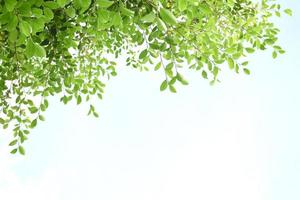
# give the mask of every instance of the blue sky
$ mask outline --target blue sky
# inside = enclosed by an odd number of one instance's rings
[[[0,195],[6,199],[14,200],[19,198],[35,200],[39,199],[52,200],[79,199],[136,200],[165,199],[248,200],[296,200],[300,199],[300,149],[299,145],[300,139],[299,115],[300,111],[300,69],[299,48],[300,24],[299,1],[279,1],[286,7],[294,8],[293,18],[285,17],[276,21],[281,30],[280,43],[287,53],[273,61],[270,51],[258,53],[250,57],[251,76],[237,75],[226,70],[222,73],[221,83],[212,87],[205,81],[201,79],[201,74],[194,72],[185,74],[190,83],[189,87],[180,87],[177,94],[159,93],[159,85],[163,78],[162,74],[152,72],[142,73],[120,66],[120,74],[107,85],[104,101],[96,103],[101,114],[99,119],[86,117],[87,107],[71,105],[65,106],[60,104],[57,99],[53,99],[50,107],[45,115],[47,119],[45,123],[41,123],[32,133],[26,145],[27,154],[25,157],[9,155],[7,145],[10,135],[1,135],[0,148]]]

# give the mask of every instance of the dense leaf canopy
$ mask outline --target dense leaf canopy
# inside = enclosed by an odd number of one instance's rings
[[[48,108],[48,96],[59,95],[62,102],[66,104],[73,99],[79,104],[83,101],[90,101],[92,97],[102,98],[105,84],[111,76],[116,76],[118,63],[121,59],[127,65],[142,71],[153,69],[166,75],[160,84],[160,91],[168,89],[172,92],[176,92],[175,85],[179,84],[188,85],[181,72],[182,67],[197,71],[212,84],[218,81],[218,75],[224,65],[237,73],[242,72],[250,75],[245,56],[257,50],[265,50],[268,46],[274,49],[273,54],[274,59],[280,53],[285,53],[277,43],[277,35],[279,31],[269,19],[274,15],[281,16],[280,5],[271,0],[254,1],[250,0],[53,0],[0,0],[0,122],[4,128],[11,127],[13,138],[10,144],[13,148],[12,153],[25,153],[22,144],[27,138],[31,128],[35,127],[39,121],[45,120],[42,113]],[[93,105],[90,105],[89,115],[99,116]],[[286,13],[291,15],[291,11],[287,8]]]

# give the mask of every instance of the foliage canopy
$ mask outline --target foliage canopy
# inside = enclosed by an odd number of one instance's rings
[[[270,20],[273,15],[281,16],[281,6],[272,0],[253,1],[249,0],[52,0],[0,0],[0,122],[4,128],[12,127],[13,139],[9,145],[13,147],[12,153],[25,153],[22,143],[27,139],[30,129],[35,127],[39,121],[44,121],[43,112],[48,108],[48,96],[60,95],[62,103],[66,104],[74,98],[78,105],[83,101],[88,101],[94,96],[102,98],[106,81],[112,76],[117,76],[117,64],[121,55],[125,60],[126,65],[147,72],[151,66],[156,70],[166,75],[160,86],[161,91],[168,89],[172,92],[176,92],[175,84],[179,83],[185,85],[189,84],[180,72],[183,66],[195,71],[199,71],[204,79],[208,79],[212,84],[218,81],[218,75],[225,63],[233,70],[238,73],[242,70],[245,74],[250,74],[246,61],[241,61],[247,54],[270,47],[274,49],[273,54],[274,59],[280,53],[285,53],[277,43],[277,35],[279,31]],[[88,113],[97,117],[99,116],[92,104]],[[285,9],[286,14],[291,15],[291,10]]]

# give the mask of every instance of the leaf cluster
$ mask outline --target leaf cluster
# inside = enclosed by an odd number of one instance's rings
[[[199,72],[204,79],[208,79],[212,85],[218,81],[218,75],[224,65],[238,73],[242,71],[247,74],[251,74],[246,61],[240,61],[248,54],[270,47],[274,49],[273,58],[277,57],[278,53],[284,53],[281,47],[277,45],[277,35],[279,31],[270,20],[273,15],[281,16],[281,6],[272,0],[262,0],[258,2],[250,0],[21,0],[1,0],[0,5],[0,122],[4,129],[11,127],[13,134],[13,139],[9,145],[13,147],[12,153],[25,153],[22,143],[27,139],[30,132],[39,122],[45,120],[43,113],[48,107],[48,96],[60,96],[60,100],[65,104],[73,100],[78,104],[96,97],[102,99],[106,82],[112,77],[117,75],[117,69],[121,54],[127,65],[142,71],[148,71],[152,65],[155,71],[161,71],[165,77],[160,86],[161,91],[168,89],[172,92],[176,92],[176,84],[188,85],[188,81],[182,75],[181,68],[185,67]],[[88,114],[98,117],[95,107],[91,104]],[[291,10],[287,9],[284,13],[291,15]]]

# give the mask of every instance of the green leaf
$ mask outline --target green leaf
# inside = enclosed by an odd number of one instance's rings
[[[79,9],[81,9],[81,13],[82,12],[89,8],[90,4],[91,4],[91,0],[74,0],[74,6]]]
[[[22,16],[23,17],[30,17],[32,16],[32,12],[31,5],[27,2],[25,3],[21,4],[23,3],[17,5],[16,7],[18,8],[17,11],[18,17]]]
[[[161,8],[160,11],[160,15],[163,21],[167,23],[168,24],[173,25],[177,25],[177,20],[175,16],[174,17],[173,13],[168,10],[164,8]]]
[[[34,107],[30,107],[28,108],[29,110],[32,114],[38,112],[38,108]]]
[[[284,11],[287,15],[292,16],[292,10],[290,9],[285,9]]]
[[[160,61],[159,63],[157,63],[154,69],[156,71],[160,69],[162,65]]]
[[[162,32],[166,32],[167,31],[167,27],[165,23],[159,18],[156,18],[157,25],[160,31],[161,29]]]
[[[5,122],[5,120],[1,118],[0,119],[0,124],[4,124]]]
[[[172,93],[176,93],[177,92],[175,87],[173,85],[169,85],[169,89]]]
[[[57,0],[57,4],[61,7],[64,7],[66,4],[68,0]]]
[[[5,5],[6,9],[10,12],[13,11],[17,3],[17,0],[5,0]]]
[[[25,155],[25,149],[21,146],[18,147],[19,152],[21,155]]]
[[[48,21],[51,21],[53,19],[54,15],[53,11],[49,8],[45,8],[44,11],[44,15]]]
[[[252,48],[246,48],[246,51],[249,53],[254,53],[256,51]]]
[[[206,78],[207,80],[208,76],[207,72],[203,70],[202,72],[202,76],[205,80]]]
[[[35,56],[40,57],[45,57],[46,56],[46,52],[44,48],[38,44],[36,42],[35,45]]]
[[[141,18],[141,21],[149,23],[155,22],[154,21],[156,17],[154,13],[152,12],[150,12],[150,13],[146,15]]]
[[[33,41],[31,40],[30,39],[27,43],[26,50],[25,48],[25,53],[28,58],[30,58],[34,56],[35,56],[35,45]]]
[[[276,51],[273,51],[272,56],[274,59],[277,58],[277,54],[278,55]]]
[[[96,112],[93,112],[94,117],[98,118],[99,116],[100,115]]]
[[[17,144],[17,140],[18,142],[17,138],[16,140],[13,140],[13,141],[9,143],[9,146],[15,146],[13,145]]]
[[[211,14],[212,10],[211,12],[211,9],[210,9],[208,4],[204,2],[205,3],[201,3],[199,6],[199,8],[203,14],[204,13],[206,15]]]
[[[30,127],[31,128],[32,128],[36,127],[37,123],[37,119],[35,119],[31,122]]]
[[[133,17],[134,15],[134,11],[128,9],[122,6],[121,8],[120,6],[120,10],[122,14],[126,16]]]
[[[3,129],[7,129],[9,125],[7,124],[3,124]]]
[[[228,58],[227,61],[228,65],[230,69],[234,69],[234,64],[235,66],[234,60],[232,58]]]
[[[32,14],[37,18],[43,17],[43,10],[38,8],[32,8]]]
[[[118,12],[114,14],[112,19],[112,23],[114,26],[118,26],[122,25],[122,18],[119,12]]]
[[[43,5],[48,8],[55,10],[53,9],[58,9],[59,8],[59,4],[58,6],[57,2],[51,1],[45,1],[44,0]],[[36,1],[40,1],[42,0],[38,0]]]
[[[77,98],[77,105],[79,105],[82,101],[82,99],[80,95],[78,95]]]
[[[14,154],[19,150],[17,149],[18,148],[14,149],[9,153]]]
[[[30,24],[26,21],[22,21],[19,23],[19,27],[21,32],[22,33],[26,36],[30,36],[31,32],[32,32],[32,28]]]
[[[187,7],[188,1],[186,0],[177,0],[178,8],[181,12],[187,9]]]
[[[181,84],[186,85],[190,84],[188,83],[189,82],[185,80],[181,74],[177,73],[176,77],[179,82],[181,82]]]
[[[243,69],[243,70],[245,74],[250,75],[250,70],[246,68]]]
[[[15,30],[18,24],[18,19],[16,15],[12,15],[9,20],[7,26],[8,31],[12,32],[13,31]]]
[[[115,3],[113,1],[105,0],[97,0],[98,6],[101,8],[107,8],[113,5]]]
[[[246,61],[242,63],[243,66],[247,66],[249,63],[250,62]]]
[[[174,77],[169,81],[169,85],[174,85],[177,79],[178,78]]]
[[[65,11],[67,15],[71,18],[74,18],[76,14],[76,10],[72,7],[70,7],[65,10]]]
[[[148,51],[149,50],[145,49],[140,53],[139,58],[140,59],[142,59],[146,57],[148,53]]]
[[[39,119],[42,121],[45,121],[45,117],[43,115],[39,115]]]
[[[28,42],[27,47],[26,45],[25,53],[28,58],[35,57],[44,57],[46,56],[46,52],[44,48],[41,46],[39,44],[35,43],[30,39]]]
[[[165,79],[161,84],[160,89],[160,91],[163,91],[167,89],[168,85],[167,79],[166,81]]]

